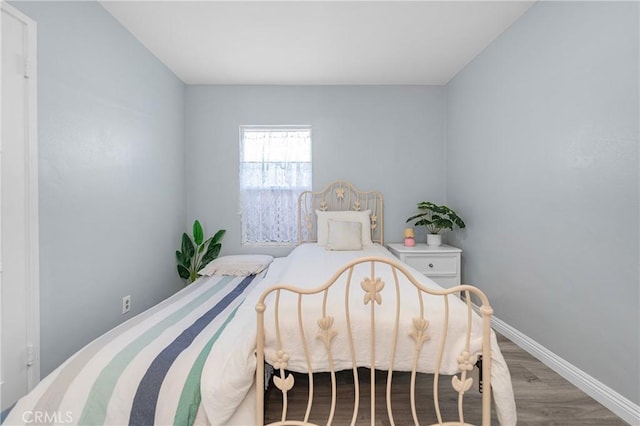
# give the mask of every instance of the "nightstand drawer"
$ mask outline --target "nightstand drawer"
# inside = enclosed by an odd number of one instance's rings
[[[460,272],[461,250],[455,247],[444,245],[433,247],[422,244],[417,244],[413,247],[409,247],[396,243],[392,243],[387,246],[391,252],[402,261],[433,280],[438,284],[446,288],[460,284]]]
[[[458,271],[458,255],[448,255],[412,256],[408,255],[404,258],[406,263],[426,275],[457,275]]]

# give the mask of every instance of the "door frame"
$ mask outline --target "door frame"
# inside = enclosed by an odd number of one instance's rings
[[[24,23],[27,52],[25,60],[25,77],[28,81],[26,87],[26,108],[25,115],[29,119],[25,131],[27,138],[26,166],[27,172],[25,177],[27,190],[26,198],[27,226],[26,275],[26,289],[28,308],[26,313],[27,327],[27,362],[29,367],[27,371],[27,387],[30,391],[40,380],[40,280],[39,257],[39,221],[38,198],[38,166],[37,103],[37,23],[26,15],[3,0],[0,4],[2,10]],[[1,276],[2,266],[0,262],[0,285],[2,285]],[[0,80],[0,94],[2,89]],[[0,156],[1,154],[1,140],[0,142]]]

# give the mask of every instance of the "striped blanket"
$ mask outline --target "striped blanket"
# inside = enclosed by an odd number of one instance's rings
[[[18,401],[5,420],[4,424],[149,425],[160,424],[187,425],[207,423],[201,403],[201,381],[204,364],[212,351],[233,352],[232,348],[217,348],[216,343],[222,332],[233,318],[248,294],[264,276],[264,272],[257,276],[241,277],[215,276],[203,278],[173,296],[103,335],[79,351],[39,383],[33,391]]]

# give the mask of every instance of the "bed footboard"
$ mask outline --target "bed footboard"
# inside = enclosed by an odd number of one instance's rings
[[[416,280],[403,265],[391,259],[367,256],[343,266],[326,284],[314,289],[304,289],[282,284],[271,287],[264,292],[257,303],[257,389],[264,389],[264,361],[275,368],[274,385],[282,394],[282,413],[280,421],[271,424],[287,425],[330,424],[334,422],[338,401],[343,419],[345,401],[350,400],[350,425],[365,416],[370,418],[371,426],[376,423],[376,403],[381,404],[376,398],[377,370],[384,370],[386,416],[391,425],[396,424],[392,394],[400,385],[393,383],[394,373],[406,371],[408,388],[401,391],[409,396],[408,406],[397,410],[410,410],[414,424],[465,424],[465,394],[469,393],[474,381],[471,374],[478,359],[482,359],[482,380],[485,391],[472,402],[480,404],[481,418],[475,421],[489,426],[491,419],[491,334],[490,323],[493,312],[484,293],[473,286],[463,285],[448,289],[430,288]],[[296,384],[291,370],[306,374],[308,378],[306,407],[299,418],[293,418],[288,407],[288,395]],[[328,411],[319,416],[316,409],[312,414],[315,396],[319,393],[314,385],[314,372],[324,372],[330,376],[329,402]],[[345,361],[353,375],[353,389],[348,394],[337,396],[336,371],[345,368]],[[416,379],[421,373],[429,373],[433,383],[430,395],[417,394]],[[443,410],[441,400],[446,377],[450,375],[448,387],[455,412]],[[264,392],[257,392],[257,425],[264,425]],[[372,369],[367,383],[360,383],[361,367]],[[431,414],[422,421],[418,414],[426,405]],[[360,408],[368,405],[368,415]],[[367,400],[361,402],[361,395],[368,395]],[[479,301],[479,308],[471,302]]]

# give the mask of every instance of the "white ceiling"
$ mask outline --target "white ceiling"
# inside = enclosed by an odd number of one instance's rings
[[[283,85],[394,84],[444,85],[531,6],[532,1],[317,1],[224,1],[102,1],[102,5],[180,78],[187,84],[279,84]]]

